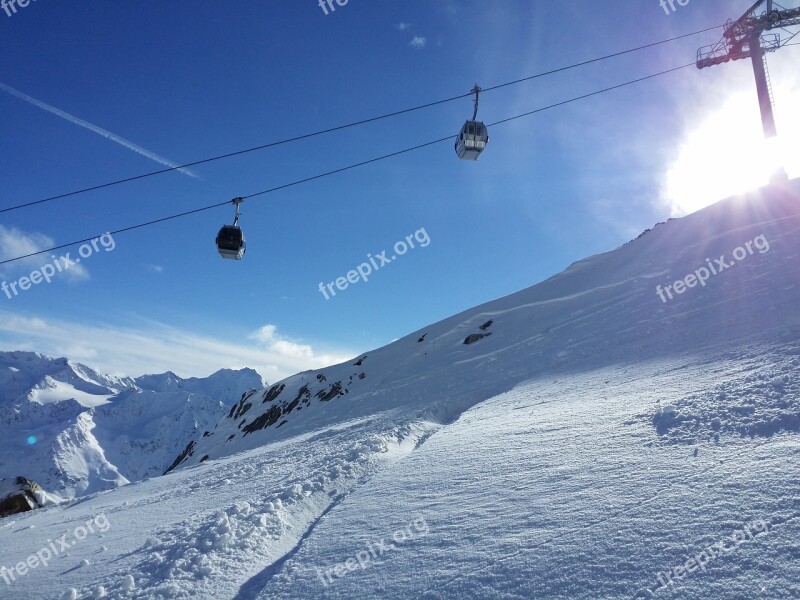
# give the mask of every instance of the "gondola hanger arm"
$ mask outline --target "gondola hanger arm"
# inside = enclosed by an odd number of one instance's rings
[[[237,226],[240,216],[240,206],[244,199],[240,197],[236,197],[231,201],[235,206],[235,219],[233,225],[235,227]]]
[[[474,103],[475,105],[472,120],[475,121],[477,117],[479,101],[479,94],[481,90],[480,86],[476,83],[474,87],[470,92],[475,94],[475,99]]]

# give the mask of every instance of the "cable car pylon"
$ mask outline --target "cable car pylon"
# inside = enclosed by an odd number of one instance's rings
[[[736,21],[730,20],[726,24],[722,40],[715,45],[703,47],[698,50],[696,66],[699,70],[731,61],[750,58],[752,61],[765,138],[769,140],[778,136],[774,112],[774,106],[766,58],[767,53],[774,52],[788,44],[797,35],[797,31],[782,39],[779,33],[764,33],[777,28],[784,29],[791,26],[800,25],[800,8],[785,9],[772,0],[759,0]],[[782,166],[774,177],[782,180],[789,179]],[[757,15],[758,9],[766,3],[766,11]]]

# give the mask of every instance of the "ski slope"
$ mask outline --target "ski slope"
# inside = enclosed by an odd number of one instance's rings
[[[683,219],[668,221],[615,251],[585,259],[543,283],[444,320],[344,364],[297,375],[247,396],[182,452],[169,474],[0,522],[0,598],[226,598],[244,600],[299,598],[560,598],[800,598],[800,466],[800,401],[797,375],[800,358],[800,186],[795,183],[727,200]],[[731,265],[664,302],[656,292],[720,258]],[[67,548],[10,581],[9,570],[60,537]]]

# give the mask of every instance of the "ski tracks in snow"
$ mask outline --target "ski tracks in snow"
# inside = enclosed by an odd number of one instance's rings
[[[359,423],[350,430],[340,431],[335,439],[323,434],[298,443],[282,444],[280,448],[267,447],[228,458],[228,479],[214,480],[202,469],[192,470],[184,484],[191,491],[200,492],[205,498],[218,497],[217,506],[227,504],[226,509],[203,506],[199,510],[183,506],[183,513],[192,512],[191,516],[159,531],[129,556],[139,560],[133,566],[127,565],[97,585],[81,590],[79,598],[105,597],[123,599],[235,598],[239,600],[253,600],[297,552],[314,529],[327,514],[385,466],[410,454],[441,426],[433,422],[418,421],[385,429],[375,434],[375,423]],[[168,513],[176,511],[187,498],[171,492],[158,503]],[[302,479],[293,476],[295,472],[310,473]],[[305,465],[291,464],[292,459]],[[78,590],[67,590],[70,596]]]

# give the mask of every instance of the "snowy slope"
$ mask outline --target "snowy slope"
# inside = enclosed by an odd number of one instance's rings
[[[176,392],[158,392],[140,390],[124,392],[111,404],[93,410],[94,434],[109,461],[118,466],[125,477],[132,481],[163,474],[174,458],[183,448],[189,440],[214,426],[227,410],[227,405],[216,398],[198,393]]]
[[[255,370],[246,368],[240,370],[222,369],[205,378],[194,378],[183,379],[171,372],[157,375],[147,375],[135,378],[135,383],[140,389],[156,392],[187,392],[207,396],[227,404],[233,404],[241,398],[243,391],[263,385],[263,380]]]
[[[770,339],[800,325],[794,285],[781,285],[796,254],[791,233],[783,233],[787,218],[790,224],[799,208],[793,195],[778,193],[763,197],[729,200],[681,220],[659,225],[642,237],[613,252],[586,259],[541,284],[461,314],[414,333],[386,347],[365,354],[353,362],[297,375],[242,400],[212,434],[198,440],[184,464],[195,464],[204,457],[217,458],[349,418],[363,418],[392,409],[445,423],[474,404],[541,372],[580,369],[638,359],[671,356],[676,352],[723,344],[726,339]],[[769,249],[762,252],[752,243],[753,252],[742,261],[664,304],[655,290],[707,265],[706,259],[723,257],[727,265],[734,250],[763,235]],[[486,336],[470,345],[463,344],[468,336]],[[444,392],[458,388],[458,399]]]
[[[25,475],[59,496],[69,497],[110,489],[142,478],[161,474],[190,439],[210,428],[225,414],[227,404],[249,389],[263,385],[260,375],[249,369],[238,371],[223,370],[207,378],[183,380],[171,373],[146,376],[138,379],[109,377],[67,359],[54,359],[31,353],[0,353],[0,374],[4,384],[0,390],[0,474],[5,477]]]
[[[134,381],[129,378],[120,378],[102,375],[87,367],[64,358],[54,359],[42,355],[29,352],[0,352],[0,404],[9,405],[28,400],[44,404],[69,398],[74,398],[84,405],[90,407],[105,403],[110,397],[122,389],[134,387]]]
[[[534,379],[467,411],[458,422],[436,434],[413,455],[378,474],[350,499],[328,514],[289,562],[276,571],[270,568],[244,598],[274,599],[297,598],[557,598],[561,599],[702,598],[797,598],[800,591],[797,545],[800,534],[800,502],[796,491],[800,450],[796,433],[774,437],[723,435],[718,443],[704,434],[685,444],[657,434],[651,417],[661,403],[682,401],[705,389],[709,371],[718,373],[715,385],[737,388],[745,397],[762,398],[775,374],[797,373],[797,359],[780,348],[755,347],[712,358],[656,361]],[[725,551],[694,573],[670,589],[658,590],[668,571],[726,539]],[[354,556],[366,564],[337,577],[336,566]],[[754,537],[738,545],[729,538],[749,527]],[[381,542],[393,546],[375,557],[363,553]],[[789,350],[800,352],[800,340],[795,339]],[[797,388],[792,400],[797,415]]]
[[[71,544],[46,567],[40,565],[0,589],[31,598],[462,598],[800,598],[799,402],[797,372],[800,359],[800,185],[725,201],[684,219],[669,221],[617,250],[581,261],[546,282],[447,319],[342,365],[298,375],[244,397],[208,433],[193,440],[170,475],[156,478],[0,524],[0,565],[12,566],[63,534]],[[656,291],[718,259],[736,263],[664,303]],[[75,528],[94,522],[94,532],[80,540]],[[747,256],[730,256],[740,246]]]

